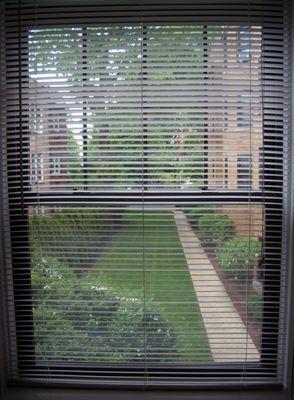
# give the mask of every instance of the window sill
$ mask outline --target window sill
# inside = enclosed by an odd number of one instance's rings
[[[71,389],[41,388],[8,388],[4,395],[3,400],[51,400],[55,399],[62,400],[97,400],[97,395],[104,400],[162,400],[217,400],[232,400],[236,399],[243,400],[291,400],[290,393],[286,390],[253,390],[223,391],[216,390],[204,391],[140,391],[118,390],[107,390],[87,389],[83,390]]]

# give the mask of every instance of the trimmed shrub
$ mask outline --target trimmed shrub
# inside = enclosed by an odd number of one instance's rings
[[[221,268],[226,274],[229,278],[233,280],[242,281],[246,280],[249,272],[249,280],[252,281],[253,271],[253,266],[255,261],[260,257],[261,251],[261,244],[258,240],[254,239],[250,239],[246,237],[236,237],[220,245],[217,251],[217,255],[219,263]]]
[[[214,212],[213,208],[208,206],[203,205],[199,206],[195,206],[191,209],[186,211],[185,214],[188,220],[191,224],[193,226],[197,228],[199,219],[200,217],[204,216],[202,215],[212,214],[213,216]]]
[[[198,221],[198,228],[200,233],[205,241],[209,242],[213,242],[214,244],[219,245],[232,237],[234,232],[234,225],[231,219],[227,215],[223,214],[207,214],[201,216]]]

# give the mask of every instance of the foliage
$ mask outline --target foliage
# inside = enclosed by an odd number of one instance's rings
[[[159,309],[150,305],[146,306],[142,300],[132,294],[133,297],[126,297],[117,295],[105,284],[106,280],[87,276],[79,279],[75,277],[70,268],[52,257],[52,256],[33,255],[32,278],[36,348],[37,354],[40,359],[47,359],[76,361],[98,361],[102,362],[119,361],[134,361],[141,360],[147,350],[150,359],[163,361],[166,353],[170,353],[172,348],[176,358],[178,344],[176,334],[167,321],[161,314]]]
[[[207,214],[201,216],[198,220],[198,228],[200,233],[205,241],[209,242],[213,242],[215,245],[219,245],[232,237],[234,232],[234,225],[231,219],[227,215],[223,214],[211,214],[207,213]]]
[[[261,323],[262,319],[263,307],[263,303],[262,294],[260,293],[254,292],[248,295],[248,311],[250,316],[255,322],[260,323]]]
[[[84,251],[85,239],[89,241],[93,235],[100,242],[105,221],[113,220],[113,214],[97,209],[92,215],[92,209],[87,208],[70,209],[43,216],[31,216],[30,226],[32,239],[32,279],[36,332],[36,344],[38,357],[44,359],[48,358],[60,360],[110,361],[139,360],[146,348],[149,360],[171,360],[175,358],[183,360],[210,360],[210,352],[201,316],[172,213],[161,211],[148,211],[144,213],[133,210],[123,212],[116,212],[115,217],[121,224],[121,228],[105,248],[101,256],[93,255],[94,265],[84,274],[77,274],[72,259]],[[147,304],[143,304],[143,290],[142,286],[143,260],[142,251],[143,241],[142,230],[144,226],[144,246],[153,251],[147,251],[144,258],[145,264],[150,271],[146,285],[148,296]],[[101,228],[91,227],[91,221],[95,224],[95,217],[102,221]],[[144,325],[148,330],[148,335],[144,341]],[[167,264],[171,270],[170,274],[165,273]],[[103,318],[103,314],[108,316],[108,324]],[[70,232],[77,236],[77,240],[71,237]],[[66,257],[67,251],[71,252],[72,257]],[[181,281],[181,291],[177,284]],[[54,320],[58,321],[55,327]]]
[[[251,239],[247,237],[237,237],[230,240],[225,243],[220,245],[217,251],[217,255],[221,269],[225,272],[227,276],[231,279],[239,281],[243,281],[247,279],[252,279],[253,269],[254,262],[260,257],[261,251],[261,245],[259,241],[255,239]]]
[[[35,252],[41,251],[45,254],[52,255],[69,264],[74,271],[78,272],[92,263],[98,257],[99,247],[99,243],[105,234],[104,228],[108,219],[111,219],[112,215],[111,211],[107,212],[97,209],[86,208],[66,209],[49,215],[39,216],[34,215],[30,217],[30,236],[31,246]],[[116,221],[120,219],[120,214],[116,212]],[[111,229],[108,224],[108,232]]]
[[[161,315],[171,324],[178,337],[176,353],[180,360],[184,362],[208,361],[212,360],[209,346],[199,306],[175,222],[173,213],[169,211],[147,210],[143,213],[137,210],[129,210],[124,213],[122,227],[108,247],[89,272],[90,276],[100,279],[102,271],[107,276],[109,283],[121,296],[130,297],[130,293],[136,292],[133,297],[142,299],[145,292],[147,304],[157,304]],[[170,349],[171,359],[174,349]]]
[[[47,298],[54,288],[54,297],[57,298],[58,294],[63,291],[66,285],[66,282],[73,280],[75,276],[71,268],[65,263],[61,262],[56,258],[47,254],[47,255],[40,251],[33,251],[32,256],[32,268],[31,277],[33,292],[34,297],[39,298],[43,297]]]
[[[192,226],[197,227],[198,227],[198,224],[199,218],[203,216],[203,215],[212,214],[214,213],[214,209],[212,207],[204,205],[201,205],[197,206],[192,206],[194,207],[184,212],[188,220],[191,224]]]
[[[199,189],[203,182],[203,115],[171,105],[169,99],[163,99],[147,91],[144,95],[150,105],[144,129],[148,150],[142,151],[142,118],[137,118],[141,113],[141,108],[136,105],[141,97],[142,63],[142,28],[135,25],[124,26],[68,27],[31,29],[29,39],[29,62],[31,74],[42,84],[45,75],[54,73],[71,87],[76,88],[84,85],[85,76],[81,76],[81,62],[86,68],[86,77],[91,83],[93,90],[89,99],[85,99],[87,110],[87,146],[79,149],[72,134],[68,138],[67,186],[77,189],[83,188],[82,166],[84,157],[87,156],[88,186],[89,190],[116,188],[116,189],[137,188],[142,185],[138,172],[141,167],[143,157],[148,161],[148,184],[154,187],[179,187]],[[203,40],[203,32],[197,27],[188,32],[186,27],[177,25],[175,34],[175,26],[148,26],[148,57],[143,59],[145,66],[152,66],[148,71],[148,81],[156,84],[175,81],[177,87],[179,78],[184,80],[177,70],[171,67],[173,39],[178,47],[180,34],[182,35],[181,56],[188,64],[193,66],[188,74],[193,80],[201,79],[202,75],[197,73],[203,61],[203,49],[200,45]],[[83,134],[82,130],[85,123],[85,114],[74,112],[68,106],[67,111],[67,119],[80,129],[80,144]],[[167,103],[166,107],[171,108],[169,119],[164,121],[157,114],[157,103]],[[214,27],[207,38],[208,46],[213,40],[218,31]],[[134,105],[128,112],[126,106],[130,100]],[[183,98],[182,88],[174,96]],[[171,35],[166,34],[170,28]],[[64,98],[64,102],[68,102],[68,98]],[[87,55],[85,66],[85,51]]]
[[[35,347],[38,359],[43,360],[48,360],[53,359],[64,360],[73,355],[69,353],[69,349],[73,349],[77,346],[77,342],[73,336],[73,327],[70,321],[65,320],[63,314],[57,311],[44,302],[39,305],[34,307],[33,315],[34,321]]]

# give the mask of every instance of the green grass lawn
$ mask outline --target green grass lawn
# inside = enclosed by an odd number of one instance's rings
[[[117,292],[144,298],[147,304],[153,303],[160,308],[165,317],[172,325],[179,336],[181,345],[180,352],[181,361],[208,361],[212,359],[201,315],[185,258],[175,224],[172,211],[148,211],[143,213],[136,211],[129,211],[124,214],[122,227],[112,241],[108,243],[104,251],[89,273],[92,277],[102,275],[108,280],[110,285],[115,288]]]

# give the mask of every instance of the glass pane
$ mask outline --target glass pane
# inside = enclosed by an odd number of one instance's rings
[[[186,25],[153,25],[143,26],[136,24],[124,26],[79,27],[36,29],[30,31],[29,44],[29,64],[30,78],[28,87],[29,139],[24,138],[30,149],[30,160],[23,160],[29,164],[31,189],[40,191],[53,190],[140,190],[143,185],[145,190],[234,190],[251,189],[258,190],[261,186],[262,173],[260,165],[263,161],[262,118],[262,91],[260,66],[261,48],[261,27]],[[239,157],[250,156],[248,166],[250,173],[245,187],[241,175],[237,173]],[[250,62],[239,63],[239,50],[240,33],[243,44],[250,47]],[[32,155],[36,153],[42,155],[42,179],[37,179]],[[56,159],[60,160],[56,170]]]
[[[263,208],[258,205],[205,205],[151,204],[123,206],[31,207],[29,211],[36,355],[39,361],[79,361],[102,363],[143,363],[154,364],[177,363],[188,365],[192,363],[258,361],[260,356],[262,321],[264,270],[262,260],[263,234]]]

